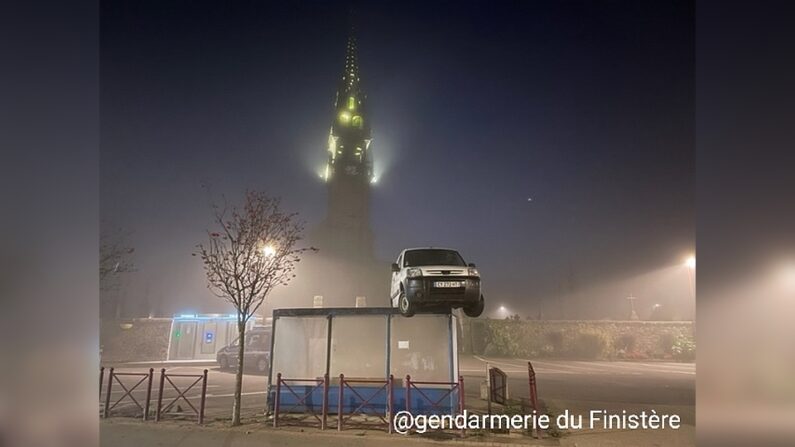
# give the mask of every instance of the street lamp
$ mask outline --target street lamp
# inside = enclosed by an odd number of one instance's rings
[[[786,291],[791,292],[795,291],[795,263],[791,262],[785,262],[779,266],[777,271],[779,283],[783,286]]]
[[[264,256],[267,257],[272,257],[276,254],[276,250],[275,249],[272,245],[268,244],[263,247],[262,251]]]
[[[691,294],[691,298],[695,299],[695,276],[694,274],[696,266],[696,259],[694,255],[690,255],[686,260],[684,264],[686,268],[688,276],[688,283],[690,290]]]
[[[629,319],[635,321],[639,320],[639,318],[636,312],[635,308],[635,304],[634,302],[638,298],[631,294],[629,294],[631,295],[625,298],[630,302],[630,314]]]

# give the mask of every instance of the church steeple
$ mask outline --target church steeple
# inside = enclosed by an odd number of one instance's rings
[[[361,85],[358,51],[358,43],[352,28],[347,41],[344,67],[337,91],[334,105],[335,113],[329,136],[329,156],[324,178],[331,183],[342,176],[353,176],[361,180],[365,184],[369,184],[373,180],[372,159],[370,151],[371,135],[369,119],[366,113],[366,96]]]
[[[351,305],[353,297],[366,296],[369,302],[386,304],[386,300],[381,301],[388,293],[381,279],[388,269],[374,259],[373,234],[370,225],[371,184],[373,179],[370,117],[367,112],[367,96],[364,90],[361,77],[358,41],[352,28],[345,49],[345,57],[342,74],[337,78],[336,94],[328,139],[328,157],[324,177],[326,181],[328,198],[326,218],[313,236],[313,246],[317,247],[328,262],[321,270],[328,276],[328,280],[320,282],[327,285],[333,284],[332,291],[326,286],[324,295],[337,296],[339,305]]]

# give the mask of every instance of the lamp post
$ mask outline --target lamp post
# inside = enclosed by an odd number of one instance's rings
[[[626,299],[630,302],[630,306],[631,310],[629,319],[633,321],[635,321],[639,320],[639,318],[636,312],[634,302],[634,301],[638,298],[631,294]]]

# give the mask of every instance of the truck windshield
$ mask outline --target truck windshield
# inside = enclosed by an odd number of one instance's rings
[[[427,249],[423,250],[413,250],[405,252],[405,266],[409,267],[442,265],[443,266],[466,266],[466,264],[458,252],[453,250],[433,249]]]

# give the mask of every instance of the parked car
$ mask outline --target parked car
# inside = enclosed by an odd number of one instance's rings
[[[271,332],[271,327],[256,326],[246,332],[245,338],[244,359],[244,368],[254,369],[257,373],[267,373],[270,366]],[[221,370],[224,370],[237,367],[239,355],[239,338],[229,345],[219,350],[216,357],[218,363]]]
[[[481,277],[474,263],[467,264],[456,250],[431,247],[427,248],[415,248],[403,250],[392,265],[392,276],[390,292],[393,307],[397,307],[402,315],[412,317],[420,308],[462,308],[465,314],[470,317],[480,316],[484,308],[484,300],[481,290]]]

